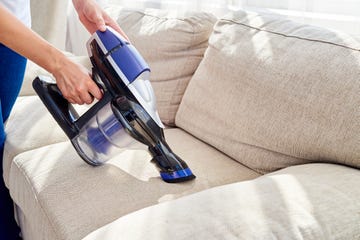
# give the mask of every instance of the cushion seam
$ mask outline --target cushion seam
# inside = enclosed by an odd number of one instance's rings
[[[156,16],[155,14],[151,14],[147,12],[139,10],[135,10],[133,11],[142,15],[142,16],[146,16],[153,17],[158,19],[169,20],[178,20],[183,22],[188,23],[188,19],[194,18],[192,17],[194,16],[189,16],[181,18],[182,17],[166,17]],[[196,15],[197,14],[193,15],[196,16]],[[200,13],[202,13],[201,11]]]
[[[234,20],[226,19],[221,19],[224,21],[233,23],[247,27],[260,31],[267,32],[273,34],[279,35],[284,37],[300,39],[301,40],[316,42],[328,44],[344,48],[360,52],[360,49],[353,47],[345,46],[347,45],[332,42],[323,40],[310,38],[297,36],[295,35],[291,35],[275,31],[271,30],[267,30],[262,28],[249,25],[244,23],[238,22]]]
[[[170,109],[171,107],[172,106],[176,106],[176,111],[175,111],[173,116],[169,116],[169,120],[171,117],[171,124],[175,125],[175,120],[178,110],[179,106],[181,102],[187,87],[187,86],[191,80],[191,75],[189,76],[183,76],[185,77],[189,77],[188,83],[185,87],[181,97],[180,98],[178,103],[175,102],[174,97],[174,92],[173,90],[173,95],[170,102]],[[191,47],[191,43],[193,43],[195,38],[195,28],[194,24],[188,22],[188,23],[191,27],[192,31],[191,30],[191,34],[190,45],[189,43],[186,49],[187,53]],[[187,56],[187,58],[185,63],[183,66],[182,71],[183,73],[186,66],[187,66],[190,60],[190,56]],[[178,79],[175,89],[175,91],[176,93],[178,88],[179,90],[179,86],[181,81],[179,80]],[[168,115],[171,115],[169,112]],[[197,68],[196,66],[195,71]]]

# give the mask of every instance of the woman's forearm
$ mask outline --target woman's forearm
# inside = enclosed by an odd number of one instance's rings
[[[17,53],[29,59],[45,69],[55,77],[57,85],[65,98],[70,102],[80,104],[86,103],[88,104],[92,102],[94,97],[98,99],[102,98],[102,93],[90,76],[88,70],[84,67],[75,63],[66,57],[63,53],[26,26],[20,21],[3,6],[0,3],[0,42]],[[94,12],[93,10],[99,11],[96,5],[85,5],[90,8],[90,13]]]

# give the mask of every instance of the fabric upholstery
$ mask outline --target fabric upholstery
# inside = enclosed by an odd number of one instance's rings
[[[120,239],[135,240],[146,239],[150,240],[167,239],[181,240],[194,239],[200,239],[215,240],[219,239],[236,240],[281,239],[304,240],[337,240],[360,239],[360,203],[357,198],[360,194],[360,174],[358,170],[338,165],[324,164],[309,164],[300,166],[291,167],[257,179],[218,187],[172,201],[149,207],[120,218],[88,235],[82,240],[115,240]]]
[[[14,200],[25,217],[27,216],[31,219],[41,219],[33,223],[28,223],[30,231],[37,228],[33,225],[46,221],[46,226],[52,228],[39,231],[39,234],[46,234],[33,239],[44,239],[48,236],[54,235],[57,239],[80,239],[96,229],[124,215],[148,206],[175,199],[196,192],[225,184],[256,178],[258,174],[235,161],[227,157],[211,147],[179,129],[167,129],[165,133],[168,143],[179,156],[186,161],[197,178],[192,181],[176,184],[169,184],[162,181],[154,165],[150,163],[151,156],[144,150],[127,150],[101,167],[93,167],[82,161],[68,141],[54,144],[22,153],[15,157],[10,168],[9,186]]]
[[[4,151],[3,163],[4,169],[4,179],[6,184],[8,184],[9,174],[12,161],[17,154],[53,143],[65,141],[68,139],[41,101],[38,96],[28,96],[26,97],[19,97],[7,122],[5,130],[7,134]]]
[[[20,189],[20,188],[15,189],[15,191],[22,191],[20,192],[13,192],[11,196],[17,196],[20,194],[25,198],[18,201],[22,202],[26,202],[26,206],[31,206],[30,208],[26,208],[26,214],[21,210],[23,209],[16,205],[15,210],[15,216],[19,225],[21,228],[21,233],[22,239],[33,240],[57,240],[54,229],[45,213],[44,214],[43,208],[38,202],[32,188],[32,182],[24,182],[24,186]]]
[[[209,41],[209,45],[204,58],[189,84],[182,101],[176,119],[177,125],[232,157],[247,166],[260,172],[267,172],[301,163],[318,162],[331,162],[360,167],[360,80],[360,41],[346,35],[319,28],[299,24],[271,15],[239,11],[225,16],[216,25]],[[253,149],[257,149],[254,154],[248,154]]]
[[[197,68],[202,58],[208,43],[208,38],[213,28],[216,18],[211,14],[199,12],[180,12],[150,9],[140,11],[125,9],[116,6],[105,9],[119,24],[128,36],[133,44],[138,50],[150,66],[151,70],[151,74],[150,79],[156,95],[159,114],[163,122],[169,125],[173,125],[175,120],[175,115],[186,87],[191,77]]]
[[[162,119],[172,125],[177,108],[186,87],[186,93],[175,121],[181,128],[165,129],[167,141],[174,151],[187,162],[197,178],[193,181],[180,184],[167,184],[160,180],[158,171],[150,162],[150,155],[144,150],[127,150],[101,167],[91,167],[81,160],[64,134],[36,96],[20,97],[7,123],[8,140],[5,146],[4,177],[16,204],[17,218],[22,228],[24,239],[37,240],[154,239],[325,239],[360,239],[359,170],[339,165],[323,164],[309,164],[286,168],[288,166],[318,161],[328,161],[357,166],[359,157],[359,148],[355,143],[359,134],[359,96],[355,94],[359,89],[359,41],[333,32],[276,19],[271,16],[239,12],[226,16],[217,23],[210,39],[210,47],[199,67],[214,21],[213,15],[201,13],[188,13],[181,15],[152,10],[142,12],[114,7],[106,10],[115,17],[152,68],[152,78]],[[37,74],[49,74],[30,64],[21,95],[35,95],[30,84]],[[262,177],[250,168],[262,173],[282,168],[286,169]],[[88,57],[75,58],[82,64],[88,63]],[[195,75],[187,87],[194,70]]]

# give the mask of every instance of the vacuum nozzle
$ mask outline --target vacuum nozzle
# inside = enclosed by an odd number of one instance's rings
[[[172,152],[168,145],[164,142],[161,142],[154,147],[149,147],[149,150],[153,157],[153,160],[159,169],[161,178],[166,182],[171,183],[175,183],[182,182],[194,179],[196,176],[192,172],[185,162],[178,156]]]

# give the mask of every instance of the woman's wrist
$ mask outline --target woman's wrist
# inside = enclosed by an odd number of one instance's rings
[[[45,62],[41,64],[46,70],[55,76],[59,74],[61,72],[65,65],[68,60],[67,58],[61,51],[50,45],[49,47],[47,56],[49,56],[49,59]]]

